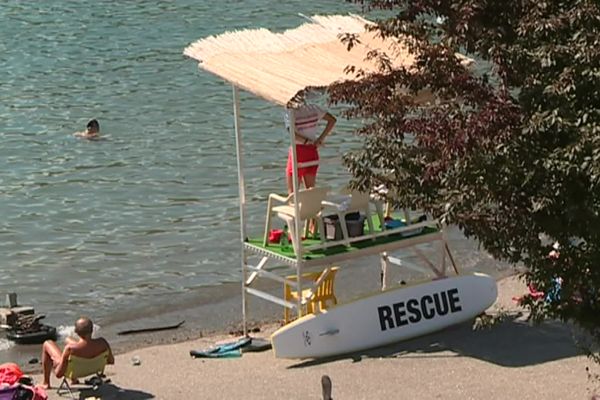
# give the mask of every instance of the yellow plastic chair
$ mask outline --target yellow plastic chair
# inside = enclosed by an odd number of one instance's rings
[[[319,312],[326,309],[331,305],[337,305],[337,300],[334,289],[335,276],[340,267],[331,267],[319,272],[308,272],[301,275],[301,280],[313,282],[313,286],[302,290],[302,307],[299,311],[299,317],[307,314]],[[284,299],[293,303],[298,301],[298,293],[295,289],[295,285],[291,285],[284,283]],[[290,308],[284,307],[284,320],[286,324],[291,321]],[[296,281],[296,275],[286,276],[286,280]]]
[[[94,374],[101,379],[109,357],[109,351],[107,350],[96,357],[89,359],[71,355],[69,358],[68,364],[61,383],[57,390],[57,394],[61,394],[64,386],[65,392],[69,393],[72,399],[75,399],[74,394],[67,380],[68,379],[72,381],[78,379],[86,377]]]
[[[301,244],[301,235],[295,232],[295,220],[298,219],[303,223],[307,222],[311,219],[315,219],[317,223],[320,234],[320,239],[323,244],[325,237],[323,222],[321,216],[322,203],[325,199],[329,190],[327,187],[314,187],[312,188],[299,190],[297,194],[299,214],[295,216],[295,208],[293,202],[294,198],[293,194],[283,197],[276,194],[269,195],[263,245],[268,246],[268,239],[271,228],[272,215],[274,214],[285,221],[288,227],[291,238],[294,251],[297,255]],[[275,206],[276,201],[284,204]]]

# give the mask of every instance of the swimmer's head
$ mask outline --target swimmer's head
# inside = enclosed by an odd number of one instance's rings
[[[95,119],[91,119],[87,124],[87,133],[90,134],[90,133],[93,134],[98,133],[100,130],[99,124],[97,120]]]

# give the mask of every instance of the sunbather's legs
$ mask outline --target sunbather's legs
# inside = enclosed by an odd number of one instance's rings
[[[61,359],[62,353],[55,341],[48,340],[43,343],[42,356],[41,355],[44,376],[44,380],[42,386],[45,388],[50,388],[50,375],[53,367],[55,367],[59,364]]]

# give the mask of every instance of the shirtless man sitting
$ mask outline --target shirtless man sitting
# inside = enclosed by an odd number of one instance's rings
[[[42,386],[47,389],[50,388],[50,375],[53,368],[57,378],[63,377],[67,367],[70,355],[77,356],[83,358],[94,358],[108,350],[108,364],[114,364],[114,357],[107,341],[102,338],[92,339],[93,325],[92,321],[86,317],[80,317],[75,324],[75,332],[80,338],[78,341],[67,337],[65,349],[62,352],[55,341],[49,340],[43,343],[42,358],[42,363],[44,376],[44,380]]]

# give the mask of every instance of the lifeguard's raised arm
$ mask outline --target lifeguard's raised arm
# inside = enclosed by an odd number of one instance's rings
[[[324,141],[325,139],[330,133],[334,127],[337,121],[337,120],[333,115],[328,112],[327,112],[323,115],[323,119],[327,122],[327,124],[324,130],[320,136],[319,136],[315,142],[316,145],[321,145]]]

